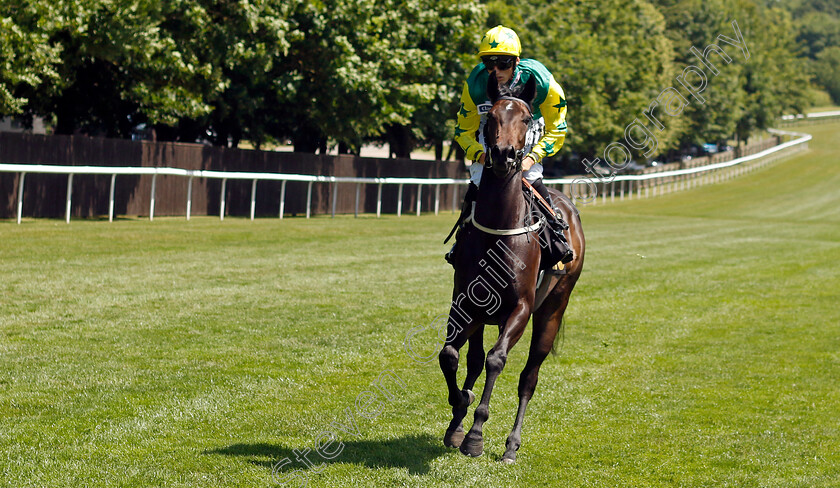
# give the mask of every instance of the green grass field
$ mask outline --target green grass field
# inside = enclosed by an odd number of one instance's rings
[[[267,220],[215,219],[136,221],[48,221],[0,222],[0,486],[273,487],[272,466],[289,457],[280,472],[290,486],[349,486],[610,487],[625,486],[838,487],[840,478],[840,123],[806,128],[816,136],[808,152],[728,182],[656,198],[581,208],[588,243],[585,270],[569,305],[564,341],[558,355],[547,359],[526,421],[517,465],[499,464],[516,409],[516,384],[527,355],[528,334],[513,351],[496,387],[485,435],[485,455],[475,460],[444,448],[441,441],[449,416],[443,379],[435,361],[424,365],[411,359],[402,345],[407,332],[448,311],[452,272],[441,256],[453,216]],[[356,414],[356,404],[382,372],[390,370],[405,382],[369,419]],[[315,448],[321,432],[338,431],[340,440],[323,450],[338,454],[322,466],[319,454],[308,453],[315,466],[307,469],[294,453]]]

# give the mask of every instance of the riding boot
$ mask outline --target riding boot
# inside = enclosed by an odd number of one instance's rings
[[[562,213],[554,205],[547,188],[544,184],[541,177],[532,183],[533,188],[544,198],[554,212],[554,216],[546,209],[540,208],[553,231],[555,238],[565,249],[560,260],[563,263],[568,263],[574,259],[574,254],[563,231],[569,228],[568,224],[563,220]]]
[[[460,215],[456,223],[455,241],[450,250],[444,256],[446,261],[450,264],[454,266],[454,257],[460,233],[464,226],[464,221],[471,211],[472,209],[472,204],[475,200],[477,194],[478,188],[476,185],[470,182],[464,198]]]

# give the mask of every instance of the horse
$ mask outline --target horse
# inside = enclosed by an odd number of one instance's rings
[[[509,353],[523,334],[533,314],[533,331],[527,363],[521,373],[518,388],[519,405],[512,430],[506,441],[506,449],[501,462],[514,463],[521,443],[521,431],[527,405],[535,390],[541,365],[554,346],[571,293],[582,271],[585,251],[585,240],[578,212],[571,200],[561,193],[551,190],[552,199],[568,226],[565,235],[574,253],[574,259],[565,265],[565,274],[555,274],[542,303],[535,303],[541,255],[537,229],[542,224],[533,210],[533,201],[524,197],[521,170],[526,134],[532,118],[531,104],[536,93],[535,81],[532,77],[518,95],[500,90],[493,73],[488,84],[488,94],[492,103],[485,126],[485,141],[489,150],[471,217],[473,224],[463,227],[453,259],[455,269],[453,297],[447,324],[447,336],[438,357],[448,390],[448,401],[452,408],[452,418],[444,437],[444,444],[475,458],[483,453],[483,426],[489,417],[489,404],[494,385],[504,367]],[[471,429],[465,434],[462,422],[475,398],[472,390],[484,367],[486,371],[485,384]],[[462,388],[458,388],[456,378],[459,362],[459,350],[469,341],[466,376]],[[484,326],[489,324],[500,326],[498,338],[486,356],[483,345]]]

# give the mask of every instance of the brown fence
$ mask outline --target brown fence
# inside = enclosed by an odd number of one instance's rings
[[[235,171],[358,177],[467,178],[461,164],[450,162],[337,156],[233,149],[191,144],[95,138],[80,136],[47,136],[0,132],[0,163],[44,165],[95,166],[172,167],[191,170]],[[24,184],[23,216],[59,218],[64,217],[67,182],[67,175],[27,173]],[[74,175],[71,214],[76,217],[92,217],[108,214],[111,176],[106,175]],[[116,177],[114,214],[134,216],[149,214],[152,176],[120,176]],[[188,177],[158,176],[156,182],[155,215],[186,215]],[[219,215],[221,180],[196,178],[193,182],[191,215]],[[250,214],[251,180],[227,180],[225,215],[246,216]],[[261,181],[257,186],[256,216],[278,216],[281,182]],[[19,174],[0,173],[0,218],[15,218],[17,209]],[[286,186],[285,214],[305,214],[307,183],[289,181]],[[312,213],[327,213],[331,212],[333,184],[316,182],[313,187]],[[337,184],[336,213],[351,213],[355,212],[356,188],[355,183]],[[361,212],[376,212],[378,185],[362,185],[359,203]],[[398,187],[386,184],[382,190],[382,213],[396,213]],[[416,209],[418,192],[417,185],[406,185],[403,191],[403,210]],[[434,209],[435,193],[427,188],[421,194],[421,209]],[[440,209],[451,208],[452,191],[440,191]]]

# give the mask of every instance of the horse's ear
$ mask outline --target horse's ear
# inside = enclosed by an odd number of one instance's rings
[[[499,88],[498,83],[495,72],[491,72],[488,78],[487,93],[491,103],[495,103],[500,96]]]
[[[534,100],[536,95],[536,81],[534,76],[530,76],[529,79],[518,96],[518,97],[524,101],[530,106]]]

